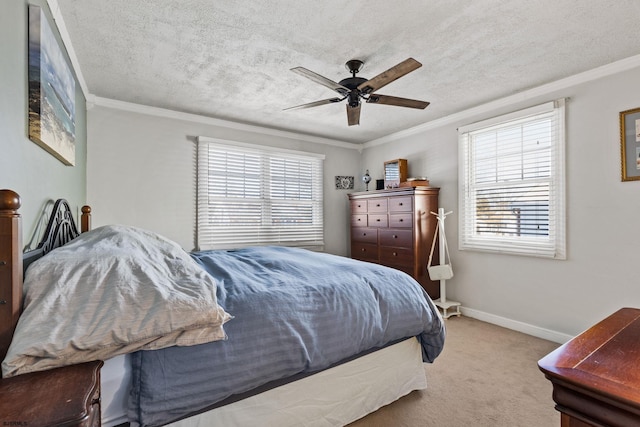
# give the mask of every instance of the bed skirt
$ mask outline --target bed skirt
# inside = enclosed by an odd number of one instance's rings
[[[313,427],[344,426],[415,390],[426,389],[426,380],[421,347],[417,339],[413,338],[398,343],[329,369],[216,409],[172,423],[171,427],[236,426],[262,426],[295,427],[304,426]],[[102,374],[103,402],[102,426],[110,427],[125,422],[127,387],[130,377],[126,358],[120,357],[107,362]]]

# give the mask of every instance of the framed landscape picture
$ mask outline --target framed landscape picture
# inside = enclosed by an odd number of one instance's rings
[[[72,70],[68,64],[64,52],[60,47],[43,11],[39,6],[29,5],[28,77],[29,85],[28,133],[30,139],[67,165],[75,165],[75,80]]]

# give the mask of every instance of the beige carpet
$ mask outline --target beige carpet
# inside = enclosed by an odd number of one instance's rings
[[[453,317],[446,320],[447,336],[443,352],[433,364],[425,364],[428,386],[425,391],[416,391],[362,419],[352,423],[349,427],[420,427],[424,426],[475,427],[560,427],[560,415],[554,408],[551,384],[537,367],[537,361],[542,357],[560,345],[467,317]]]

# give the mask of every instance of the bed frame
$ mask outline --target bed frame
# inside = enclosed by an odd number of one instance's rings
[[[0,361],[4,359],[8,349],[22,309],[23,293],[23,276],[26,269],[31,263],[56,248],[63,245],[77,237],[80,233],[77,228],[72,212],[66,200],[60,199],[55,202],[43,236],[36,249],[23,253],[22,248],[22,226],[21,215],[17,212],[21,206],[20,196],[13,190],[0,190]],[[89,231],[91,222],[91,208],[83,205],[81,219],[81,232]]]
[[[292,402],[296,399],[309,397],[309,386],[302,382],[316,377],[320,381],[310,394],[324,402],[331,398],[341,403],[342,407],[331,407],[328,413],[320,411],[317,415],[317,419],[331,418],[335,416],[336,409],[345,420],[355,420],[385,405],[414,390],[426,388],[426,381],[423,375],[421,352],[417,341],[406,340],[401,343],[370,354],[364,358],[374,358],[358,378],[367,375],[373,382],[364,382],[359,391],[351,391],[354,361],[345,363],[302,380],[289,383],[266,392],[172,424],[180,427],[196,425],[201,421],[208,425],[230,425],[230,421],[245,420],[247,424],[257,419],[262,419],[278,412],[283,402]],[[27,266],[50,251],[72,240],[79,235],[70,207],[64,199],[56,201],[42,239],[35,250],[23,253],[21,216],[18,212],[21,206],[20,196],[12,190],[0,190],[0,362],[5,357],[22,310],[23,298],[23,276]],[[91,224],[91,208],[83,205],[81,219],[81,232],[89,231]],[[107,419],[107,425],[114,426],[126,421],[124,413],[111,420]],[[370,389],[385,390],[385,394],[370,400]],[[345,369],[334,373],[330,383],[325,382],[325,375],[336,369]],[[105,404],[105,409],[111,404],[115,395],[112,389],[109,404]],[[259,401],[252,400],[264,395],[268,397]],[[353,401],[354,395],[360,396],[361,400]],[[413,343],[413,347],[399,346]],[[301,407],[308,408],[307,401]],[[103,395],[106,390],[103,384]],[[409,354],[415,358],[410,360]],[[409,353],[396,353],[400,351]]]

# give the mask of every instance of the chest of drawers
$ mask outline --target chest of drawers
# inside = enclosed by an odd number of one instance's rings
[[[407,187],[392,189],[354,193],[349,194],[351,217],[351,258],[377,263],[398,269],[412,275],[434,299],[439,297],[439,283],[429,279],[426,269],[430,247],[436,227],[437,218],[429,212],[437,212],[439,188],[433,187]]]

